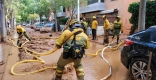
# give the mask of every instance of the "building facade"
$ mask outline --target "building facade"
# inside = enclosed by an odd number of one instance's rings
[[[132,15],[128,12],[128,8],[131,3],[135,2],[139,2],[141,0],[89,0],[88,3],[86,3],[87,6],[80,7],[80,15],[81,17],[85,17],[89,23],[90,25],[92,20],[92,18],[91,20],[92,16],[96,16],[97,18],[97,20],[99,24],[99,26],[103,26],[103,24],[102,15],[106,15],[109,21],[112,23],[114,22],[116,16],[121,16],[121,19],[124,31],[125,34],[129,34],[130,29],[132,25],[130,24],[129,20],[131,16]],[[70,16],[70,9],[67,9],[61,8],[60,12],[58,13],[58,17],[61,17]],[[76,14],[77,16],[77,11]]]
[[[86,19],[90,22],[91,21],[91,17],[93,16],[97,16],[97,19],[99,23],[99,26],[103,26],[103,24],[102,15],[106,15],[109,21],[112,23],[114,22],[115,18],[117,15],[122,17],[121,18],[121,19],[125,35],[126,34],[128,34],[132,25],[130,24],[129,20],[131,16],[131,15],[128,11],[129,4],[132,4],[130,3],[141,1],[139,0],[89,0],[88,5],[84,7],[80,8],[80,13],[81,13],[83,17],[88,18]]]

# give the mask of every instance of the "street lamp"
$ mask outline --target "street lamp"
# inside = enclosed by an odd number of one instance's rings
[[[81,1],[77,0],[77,6],[78,4],[77,9],[77,20],[80,21],[80,9],[79,8],[80,2]]]

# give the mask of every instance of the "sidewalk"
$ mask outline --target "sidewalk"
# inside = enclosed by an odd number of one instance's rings
[[[13,46],[9,44],[8,38],[9,39],[13,37],[15,36],[13,35],[14,36],[8,35],[6,37],[6,42],[1,42],[0,45],[0,62],[3,62],[1,63],[0,64],[0,80],[4,79],[3,78],[6,67],[8,59],[8,58],[11,54],[10,51],[11,53],[11,49]],[[14,31],[13,31],[10,33],[14,33]]]
[[[2,47],[1,46],[2,54],[2,59],[3,63],[1,64],[0,65],[0,80],[2,80],[3,76],[6,66],[8,58],[10,52],[11,46],[9,44],[5,43],[0,43],[0,44]]]

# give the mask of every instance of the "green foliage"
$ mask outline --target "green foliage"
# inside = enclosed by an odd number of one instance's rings
[[[39,19],[39,15],[35,13],[33,14],[29,14],[28,19],[33,21],[37,19],[38,17]]]
[[[146,29],[151,26],[156,24],[156,15],[155,17],[156,11],[156,1],[147,1],[146,4],[146,20],[145,25]],[[135,2],[131,4],[130,5],[128,9],[128,13],[129,11],[132,15],[129,21],[131,21],[129,22],[134,25],[131,27],[135,27],[130,29],[132,30],[137,29],[138,25],[139,12],[139,8],[140,2]],[[132,34],[132,32],[135,32],[133,31],[129,32]]]
[[[58,22],[61,24],[65,25],[67,21],[69,18],[58,18]]]

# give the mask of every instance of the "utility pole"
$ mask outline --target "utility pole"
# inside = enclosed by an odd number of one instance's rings
[[[80,21],[80,8],[79,10],[80,4],[80,0],[77,0],[77,20]]]
[[[139,12],[139,16],[138,27],[138,31],[145,30],[145,23],[146,9],[146,0],[140,0],[140,5]]]

